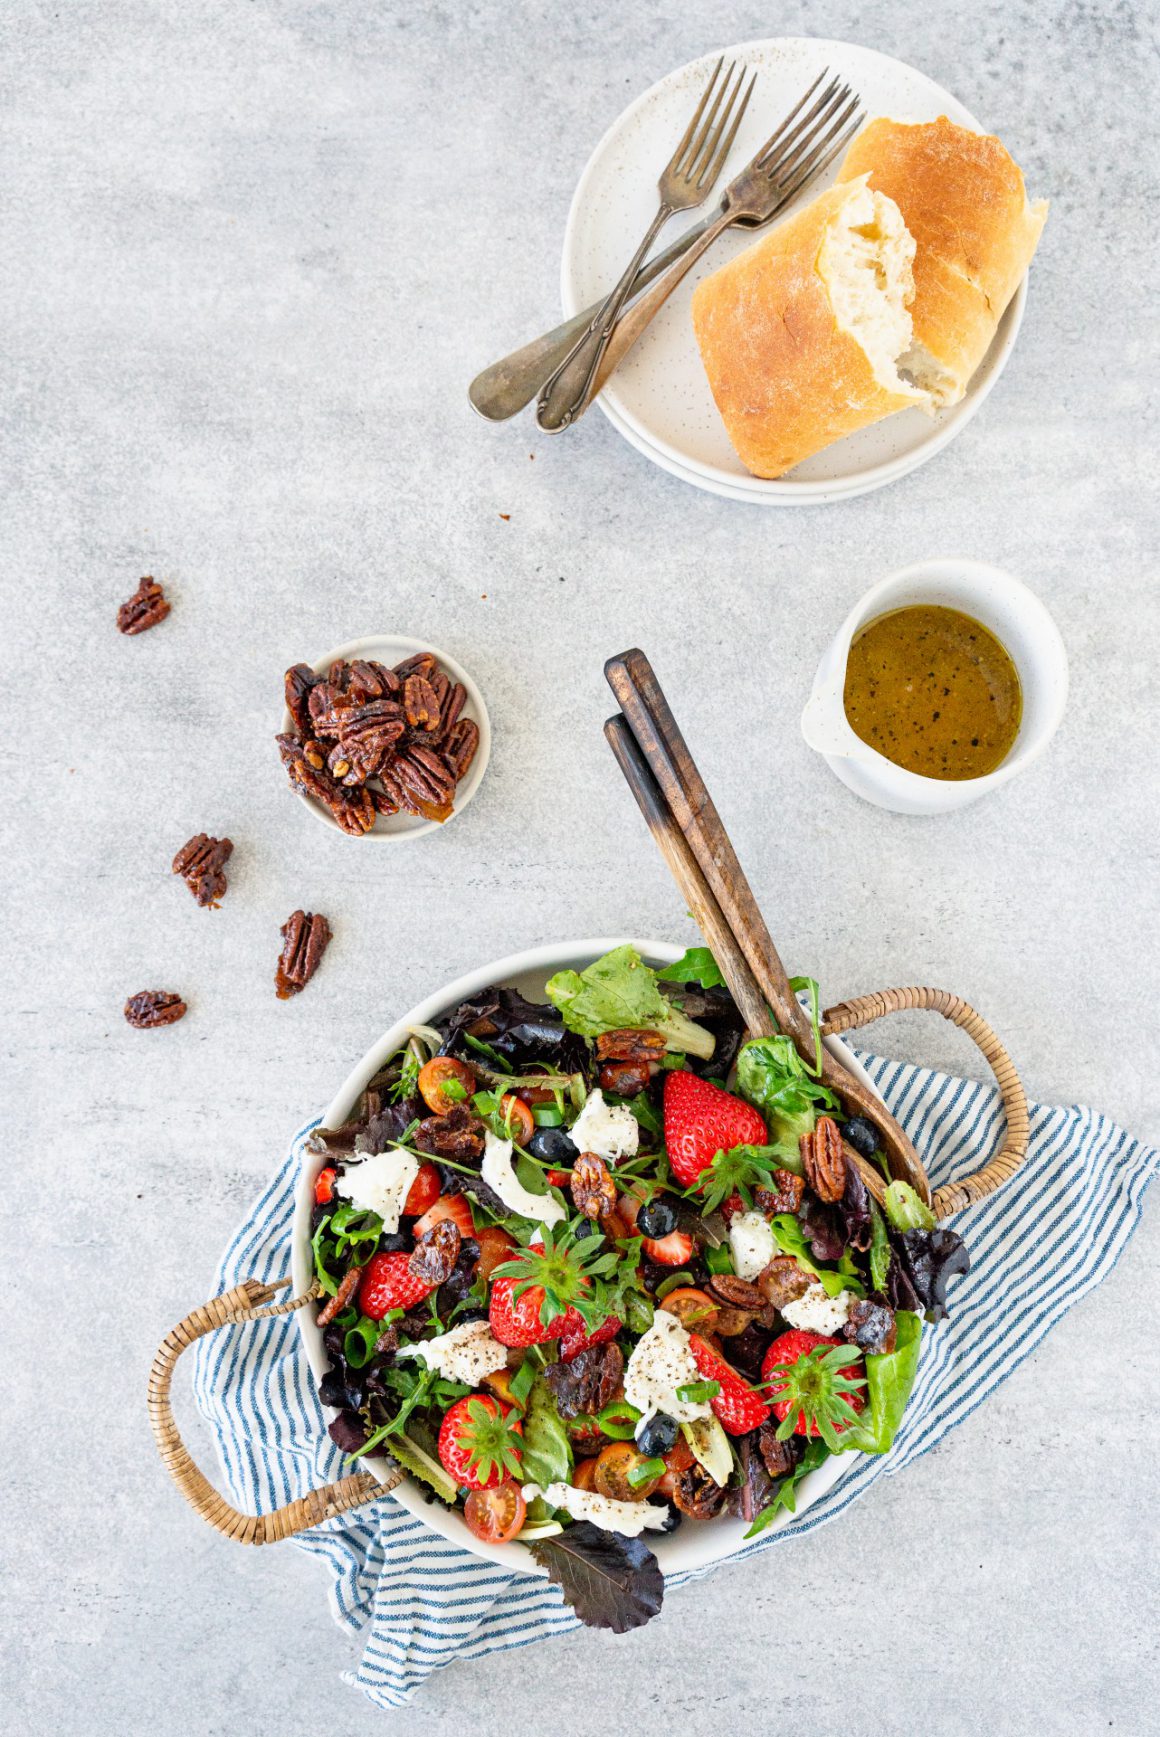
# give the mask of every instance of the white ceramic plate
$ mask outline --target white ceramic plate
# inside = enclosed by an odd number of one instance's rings
[[[336,661],[362,659],[393,666],[418,653],[430,652],[452,680],[462,684],[468,694],[460,716],[474,720],[479,730],[479,745],[466,777],[456,786],[452,814],[444,823],[403,813],[392,816],[377,816],[373,829],[355,839],[392,843],[415,839],[448,826],[461,814],[478,789],[487,768],[491,745],[490,721],[482,695],[470,674],[446,653],[422,641],[397,636],[375,635],[344,643],[310,665],[317,673],[325,674]],[[338,826],[322,803],[299,791],[302,802],[313,815],[341,838],[353,837]],[[293,721],[288,710],[284,709],[281,732],[293,731]]]
[[[727,498],[768,505],[815,504],[851,497],[892,482],[931,458],[967,424],[1003,370],[1022,321],[1027,280],[1020,285],[963,402],[930,418],[917,409],[901,412],[847,438],[805,461],[786,477],[767,481],[751,476],[733,451],[711,394],[691,325],[690,304],[695,283],[755,240],[752,231],[728,231],[686,278],[596,402],[611,422],[645,457],[686,481]],[[656,210],[656,178],[686,125],[717,56],[716,50],[661,80],[623,112],[597,146],[580,179],[569,213],[562,262],[562,298],[569,318],[614,284]],[[885,114],[901,120],[924,121],[943,116],[981,132],[981,124],[951,94],[907,64],[856,45],[814,38],[777,38],[733,46],[722,52],[758,72],[757,85],[719,186],[748,161],[822,69],[828,66],[854,84],[869,117]],[[712,208],[708,202],[700,212],[676,217],[661,237],[663,246]],[[836,178],[839,162],[799,199],[798,206]]]
[[[487,964],[434,993],[404,1016],[374,1044],[350,1074],[325,1112],[323,1126],[336,1127],[348,1120],[367,1081],[405,1041],[411,1025],[430,1024],[466,998],[495,983],[514,985],[532,998],[542,1000],[545,982],[557,969],[581,969],[625,940],[621,937],[552,943]],[[706,1566],[739,1553],[747,1526],[739,1520],[722,1519],[702,1525],[690,1523],[671,1535],[647,1537],[666,1575]],[[510,1546],[491,1546],[473,1537],[459,1511],[425,1499],[409,1478],[391,1492],[397,1501],[439,1534],[472,1553],[512,1570],[538,1575],[544,1572],[526,1551]],[[313,1278],[310,1226],[314,1182],[324,1160],[308,1157],[297,1185],[292,1244],[293,1294],[307,1290]],[[861,1459],[853,1452],[830,1458],[819,1469],[802,1480],[796,1501],[798,1514],[822,1496]],[[303,1308],[296,1315],[313,1375],[319,1382],[330,1364],[311,1310]],[[632,943],[646,960],[658,966],[676,961],[683,949],[661,942],[636,940]],[[826,1038],[827,1047],[873,1091],[869,1077],[839,1039]],[[380,1457],[368,1456],[364,1464],[382,1478],[388,1466]],[[794,1518],[783,1512],[769,1529],[778,1530]]]

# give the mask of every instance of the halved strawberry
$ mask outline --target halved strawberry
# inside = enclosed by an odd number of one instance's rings
[[[717,1382],[721,1392],[710,1400],[711,1407],[726,1431],[732,1435],[742,1435],[759,1426],[769,1418],[770,1408],[755,1389],[747,1382],[698,1334],[689,1334],[690,1349],[699,1372],[705,1379]]]
[[[337,1174],[335,1168],[327,1166],[321,1170],[314,1185],[314,1200],[316,1205],[329,1204],[333,1197],[334,1184]]]
[[[422,1163],[406,1197],[403,1209],[404,1216],[415,1216],[426,1213],[440,1197],[441,1187],[439,1172],[433,1162]]]
[[[520,1473],[521,1456],[518,1438],[523,1427],[493,1396],[479,1393],[461,1398],[445,1413],[438,1439],[438,1452],[441,1463],[457,1484],[475,1490],[489,1489]]]
[[[362,1314],[379,1321],[393,1308],[408,1309],[428,1295],[435,1287],[412,1273],[409,1267],[410,1255],[406,1250],[375,1254],[367,1264],[359,1285],[358,1304]]]
[[[675,1070],[666,1076],[664,1096],[664,1141],[671,1171],[683,1188],[693,1187],[718,1151],[727,1151],[739,1145],[765,1145],[768,1131],[759,1112],[743,1100],[685,1070]]]
[[[691,1259],[694,1251],[694,1243],[690,1235],[678,1229],[660,1238],[642,1237],[642,1251],[649,1258],[658,1264],[674,1267],[682,1266]],[[635,1230],[642,1203],[641,1197],[631,1191],[621,1196],[618,1202],[618,1208]]]
[[[581,1352],[593,1346],[612,1341],[622,1329],[624,1323],[615,1315],[610,1316],[593,1331],[589,1331],[582,1317],[573,1306],[567,1312],[559,1329],[559,1349],[561,1358],[565,1361],[570,1361]]]
[[[462,1194],[443,1194],[415,1222],[413,1230],[416,1241],[436,1223],[444,1219],[449,1219],[457,1225],[462,1236],[474,1236],[475,1228],[470,1205],[466,1196]]]

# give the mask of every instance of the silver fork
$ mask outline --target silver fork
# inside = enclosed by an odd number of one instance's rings
[[[589,325],[545,383],[538,397],[536,420],[545,432],[563,432],[586,405],[621,309],[632,288],[641,265],[663,225],[678,211],[692,209],[704,203],[720,175],[756,82],[756,72],[741,95],[746,69],[732,62],[720,83],[723,56],[717,63],[686,130],[658,182],[659,208],[624,274],[600,306]]]
[[[674,290],[721,233],[736,223],[765,224],[835,160],[863,123],[859,96],[835,75],[816,99],[810,102],[824,71],[742,172],[729,184],[722,197],[720,215],[699,233],[688,248],[635,302],[619,321],[603,349],[601,362],[581,403],[574,410],[573,421],[582,415]]]

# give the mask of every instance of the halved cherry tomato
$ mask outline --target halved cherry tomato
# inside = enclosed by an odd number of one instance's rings
[[[403,1209],[404,1216],[417,1216],[425,1213],[438,1200],[441,1190],[441,1183],[439,1173],[434,1164],[425,1162],[420,1165],[419,1170],[407,1194]]]
[[[566,1189],[570,1186],[572,1171],[554,1168],[547,1171],[546,1178],[550,1186]]]
[[[645,1458],[629,1441],[614,1441],[597,1456],[593,1476],[593,1487],[601,1495],[616,1500],[634,1502],[643,1500],[655,1490],[660,1480],[657,1476],[635,1486],[629,1481],[629,1472],[645,1463]]]
[[[678,1476],[694,1463],[694,1456],[683,1435],[680,1435],[673,1447],[663,1457],[667,1469],[657,1484],[657,1492],[671,1501],[674,1493]]]
[[[510,1406],[520,1412],[525,1408],[519,1405],[511,1393],[511,1380],[513,1372],[506,1367],[489,1373],[482,1377],[482,1385],[506,1405]]]
[[[572,1474],[571,1482],[574,1487],[583,1490],[592,1490],[594,1486],[594,1478],[596,1466],[596,1458],[578,1459]]]
[[[689,1330],[703,1331],[712,1326],[717,1314],[718,1306],[710,1295],[699,1288],[690,1286],[674,1289],[660,1303],[661,1308],[676,1315],[682,1326]]]
[[[467,1198],[462,1194],[441,1195],[428,1210],[414,1222],[413,1231],[416,1241],[439,1220],[449,1219],[457,1225],[462,1236],[473,1237],[475,1233],[473,1216]]]
[[[319,1174],[316,1180],[314,1188],[314,1200],[316,1205],[328,1204],[332,1200],[337,1171],[332,1167],[325,1167]]]
[[[492,1488],[470,1491],[464,1506],[464,1519],[470,1531],[482,1541],[496,1544],[507,1543],[519,1532],[525,1521],[527,1505],[520,1486],[511,1478]]]
[[[517,1089],[516,1095],[526,1104],[533,1107],[538,1105],[555,1101],[555,1092],[550,1088],[522,1087]]]
[[[479,1228],[473,1233],[480,1248],[477,1276],[488,1282],[496,1267],[509,1258],[517,1246],[515,1240],[499,1226],[487,1225]]]
[[[526,1147],[535,1132],[535,1122],[531,1110],[521,1097],[511,1094],[506,1094],[501,1097],[499,1106],[500,1118],[516,1144]]]
[[[445,1114],[457,1103],[469,1099],[477,1089],[476,1076],[464,1062],[449,1056],[435,1056],[422,1066],[418,1075],[418,1089],[429,1109],[436,1114]]]

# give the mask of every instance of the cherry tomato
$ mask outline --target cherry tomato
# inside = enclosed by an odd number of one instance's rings
[[[533,1107],[538,1105],[555,1101],[555,1092],[550,1088],[520,1087],[517,1091],[517,1096],[526,1104]]]
[[[316,1180],[314,1190],[314,1198],[315,1204],[320,1205],[328,1204],[333,1196],[334,1185],[336,1178],[336,1170],[331,1167],[326,1167],[319,1174]]]
[[[482,1378],[482,1385],[502,1402],[518,1411],[522,1411],[524,1407],[518,1406],[511,1392],[512,1371],[506,1368],[490,1372]]]
[[[645,1456],[641,1455],[630,1441],[615,1441],[601,1451],[596,1458],[592,1484],[597,1493],[614,1500],[634,1502],[643,1500],[656,1489],[660,1477],[655,1477],[635,1486],[629,1482],[629,1473],[645,1463]]]
[[[625,1061],[604,1062],[599,1071],[598,1082],[601,1089],[624,1097],[635,1096],[647,1088],[650,1080],[650,1070],[647,1062]]]
[[[570,1187],[572,1173],[570,1170],[556,1169],[549,1169],[546,1174],[548,1185],[566,1190]]]
[[[673,1313],[687,1330],[703,1331],[707,1328],[711,1328],[717,1316],[718,1306],[708,1293],[696,1287],[687,1286],[674,1289],[662,1301],[660,1306],[669,1312]]]
[[[507,1543],[522,1529],[526,1515],[526,1503],[520,1487],[514,1480],[509,1479],[491,1489],[472,1490],[465,1501],[464,1518],[470,1531],[481,1541],[496,1544]]]
[[[426,1213],[439,1197],[441,1192],[441,1183],[439,1173],[434,1164],[423,1162],[408,1192],[403,1209],[404,1216],[416,1216]]]
[[[500,1118],[506,1129],[510,1129],[510,1136],[516,1144],[526,1147],[535,1132],[535,1122],[531,1110],[523,1099],[513,1094],[504,1094],[499,1101]]]
[[[480,1248],[477,1276],[488,1282],[495,1268],[510,1257],[517,1247],[515,1240],[499,1226],[485,1225],[472,1232]]]
[[[694,1463],[694,1456],[682,1434],[673,1447],[663,1457],[666,1469],[657,1486],[658,1493],[670,1501],[673,1497],[678,1476]]]
[[[582,1490],[592,1490],[594,1486],[594,1478],[596,1467],[596,1458],[588,1458],[577,1461],[571,1479],[573,1486]]]
[[[605,1442],[606,1438],[593,1417],[576,1419],[568,1424],[570,1438],[578,1454],[594,1451]]]
[[[419,1091],[430,1110],[436,1114],[446,1114],[457,1103],[470,1098],[477,1088],[476,1077],[465,1063],[449,1056],[436,1056],[423,1065],[418,1076]]]

